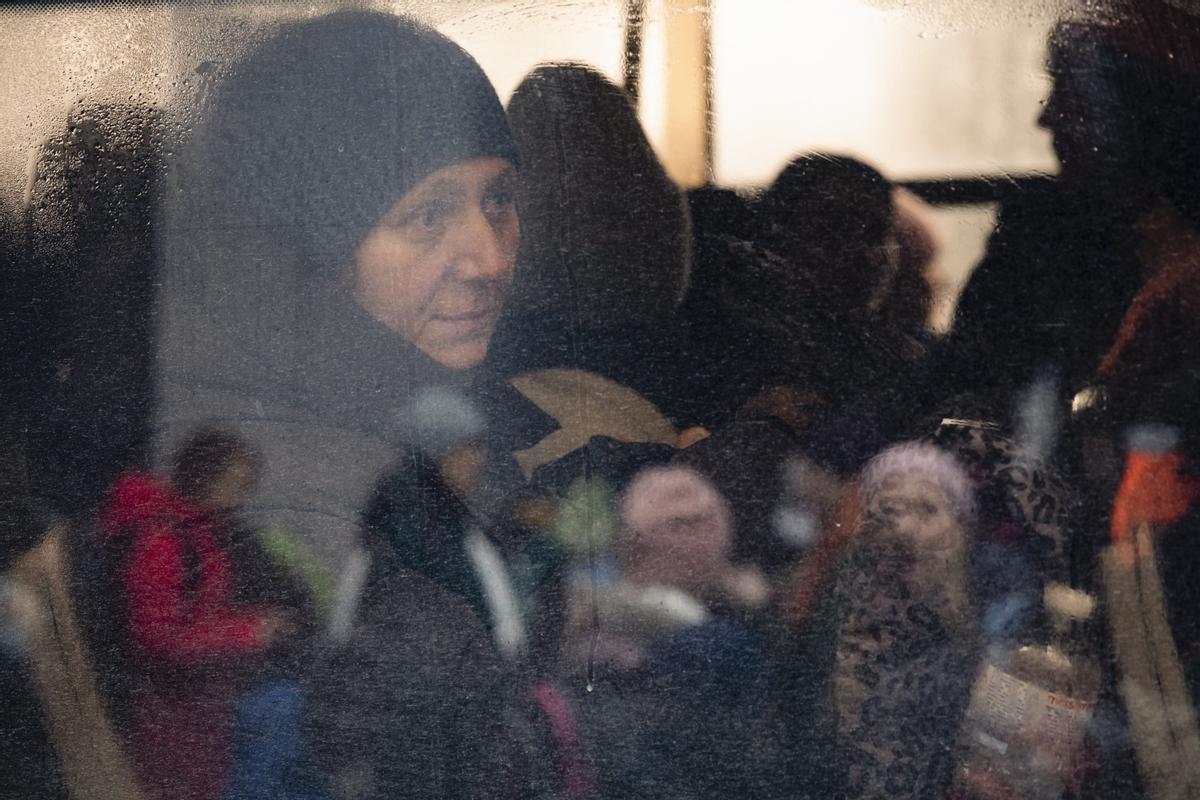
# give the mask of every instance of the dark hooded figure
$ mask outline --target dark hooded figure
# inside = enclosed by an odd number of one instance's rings
[[[501,104],[479,66],[452,41],[407,19],[377,13],[344,12],[284,26],[257,47],[216,87],[170,185],[162,241],[166,270],[160,304],[159,433],[163,449],[200,420],[232,425],[263,455],[267,480],[246,506],[247,518],[285,528],[311,545],[339,579],[330,632],[344,644],[314,683],[309,713],[318,760],[353,797],[458,797],[525,793],[511,773],[519,760],[504,720],[510,684],[483,626],[462,601],[411,571],[387,569],[364,596],[369,559],[359,544],[359,516],[380,474],[404,452],[404,406],[418,389],[465,386],[483,361],[511,279],[517,246],[516,153]]]
[[[925,366],[923,343],[884,321],[878,313],[897,263],[892,184],[872,167],[849,157],[816,154],[798,157],[786,166],[758,205],[755,222],[759,230],[757,243],[729,240],[729,259],[716,291],[727,324],[720,356],[725,405],[731,419],[710,437],[681,453],[678,459],[712,479],[729,500],[738,523],[734,554],[772,572],[787,566],[800,555],[795,543],[777,535],[771,520],[781,492],[784,465],[791,454],[801,451],[836,472],[850,474],[907,425],[918,407],[918,388]]]
[[[1186,219],[1195,215],[1196,114],[1200,49],[1195,41],[1195,18],[1162,2],[1145,2],[1126,10],[1119,24],[1105,25],[1074,22],[1060,24],[1051,35],[1048,70],[1055,83],[1037,123],[1051,133],[1061,172],[1045,187],[1015,195],[1001,206],[995,230],[959,301],[946,364],[955,388],[995,397],[1000,413],[1011,410],[1014,397],[1040,375],[1056,375],[1063,406],[1091,379],[1106,351],[1112,346],[1125,311],[1151,271],[1138,247],[1148,214],[1165,200]]]
[[[638,391],[676,421],[683,402],[674,395],[680,365],[678,352],[679,308],[688,284],[691,243],[689,217],[683,196],[659,163],[641,127],[628,95],[595,70],[578,64],[540,65],[518,87],[507,108],[522,161],[519,198],[522,232],[519,266],[511,297],[497,335],[496,366],[508,376],[546,368],[573,368],[592,371]]]
[[[863,393],[884,391],[882,387],[870,388],[882,378],[906,374],[907,343],[885,329],[878,314],[895,272],[897,255],[891,182],[867,164],[844,156],[815,154],[799,157],[786,166],[760,201],[757,211],[758,242],[740,246],[723,282],[722,300],[734,325],[728,336],[726,359],[730,370],[728,403],[733,407],[767,388],[784,385],[798,386],[835,406]]]
[[[888,245],[895,249],[894,210],[891,183],[875,169],[853,158],[821,154],[797,157],[782,170],[763,197],[760,206],[763,237],[768,246],[807,274],[821,295],[813,299],[822,305],[825,314],[837,318],[858,318],[879,306],[895,272],[895,256],[887,251]]]

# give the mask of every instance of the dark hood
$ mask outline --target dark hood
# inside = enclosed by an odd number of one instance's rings
[[[304,407],[350,426],[376,430],[411,389],[432,383],[462,383],[470,377],[440,366],[400,336],[365,314],[352,299],[345,277],[355,248],[390,206],[423,178],[440,168],[477,156],[517,159],[503,110],[488,80],[473,59],[444,36],[401,18],[368,12],[345,12],[284,26],[229,73],[202,110],[195,135],[172,168],[160,243],[167,267],[160,295],[160,377],[184,389],[205,384]]]
[[[532,330],[562,324],[587,329],[629,328],[672,319],[688,284],[691,229],[683,196],[656,158],[627,95],[598,72],[578,64],[538,66],[518,87],[507,108],[523,163],[519,200],[523,236],[508,317]]]

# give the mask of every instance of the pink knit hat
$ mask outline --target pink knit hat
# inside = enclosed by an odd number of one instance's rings
[[[929,481],[939,488],[950,503],[961,524],[970,524],[974,518],[975,508],[974,487],[965,470],[952,455],[929,443],[915,441],[894,445],[873,458],[861,475],[861,484],[864,495],[868,498],[878,491],[886,478],[899,474]]]

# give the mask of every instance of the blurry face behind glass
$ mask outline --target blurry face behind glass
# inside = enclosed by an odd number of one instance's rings
[[[901,582],[911,597],[939,601],[953,620],[965,621],[964,613],[970,608],[967,591],[966,544],[965,535],[947,497],[935,483],[918,477],[900,474],[886,478],[868,502],[867,512],[873,530],[872,545],[883,560],[886,579]]]
[[[237,509],[253,493],[258,481],[257,470],[253,464],[240,458],[230,464],[212,483],[206,495],[201,502],[201,506],[212,512],[225,512]]]
[[[1055,72],[1053,85],[1036,123],[1051,134],[1055,153],[1060,163],[1060,177],[1078,187],[1098,191],[1107,190],[1117,196],[1140,188],[1144,180],[1137,165],[1128,160],[1133,145],[1128,140],[1127,121],[1128,109],[1122,107],[1116,88],[1096,70],[1094,74],[1078,74],[1078,70],[1060,69]]]
[[[933,482],[906,475],[895,475],[885,479],[872,498],[868,511],[886,534],[892,535],[918,553],[951,549],[957,544],[958,532],[957,521],[943,492]]]
[[[509,161],[498,158],[477,158],[445,167],[429,175],[398,200],[362,242],[355,253],[354,291],[357,302],[374,318],[395,331],[439,363],[454,369],[472,368],[482,362],[511,283],[519,235],[519,225],[515,205],[516,173]]]

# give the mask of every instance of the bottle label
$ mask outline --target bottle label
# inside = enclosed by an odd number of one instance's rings
[[[1070,784],[1082,749],[1083,740],[1095,703],[1051,692],[1030,682],[1024,681],[988,663],[984,667],[973,691],[967,715],[967,734],[973,747],[982,749],[1011,768],[1010,777],[1022,782],[1019,773],[1025,771],[1025,778],[1046,780],[1052,776],[1065,784]]]

